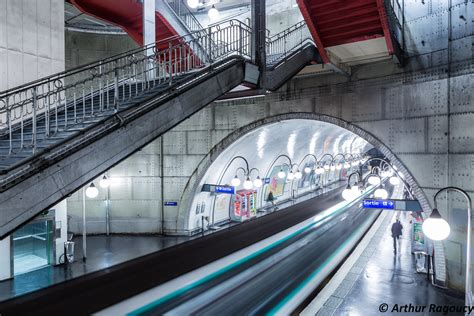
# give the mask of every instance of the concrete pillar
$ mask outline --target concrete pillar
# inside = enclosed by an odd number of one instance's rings
[[[252,53],[252,61],[259,66],[261,71],[265,70],[266,60],[265,52],[266,44],[265,46],[266,32],[266,12],[265,8],[266,2],[265,0],[252,0],[251,5],[251,10],[252,36],[252,47],[251,45]]]
[[[68,224],[67,221],[67,203],[66,199],[57,204],[57,205],[52,208],[55,210],[55,215],[56,229],[61,228],[61,233],[59,238],[55,239],[56,245],[56,252],[55,263],[59,265],[65,259],[60,257],[64,254],[64,243],[67,239]]]
[[[155,0],[144,0],[143,3],[143,44],[146,45],[155,43],[156,39],[155,30]],[[153,50],[148,50],[147,53],[149,55],[153,53]]]
[[[11,278],[13,273],[11,263],[11,237],[9,236],[0,241],[0,281],[5,280]]]

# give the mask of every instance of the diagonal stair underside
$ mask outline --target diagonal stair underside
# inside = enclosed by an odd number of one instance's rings
[[[228,91],[242,83],[244,79],[245,60],[239,58],[233,58],[202,72],[190,83],[185,81],[172,86],[164,93],[151,94],[136,107],[131,108],[109,118],[82,134],[80,138],[69,140],[76,143],[71,151],[56,156],[54,150],[48,155],[40,157],[30,162],[28,172],[24,174],[13,183],[0,195],[0,211],[2,218],[0,229],[0,237],[4,237],[11,231],[43,210],[53,205],[62,198],[72,193],[88,181],[109,168],[118,163],[142,147]]]
[[[89,182],[213,101],[244,82],[257,85],[262,74],[255,73],[256,66],[250,64],[250,28],[238,21],[224,23],[210,32],[207,39],[203,37],[180,42],[164,51],[153,49],[153,54],[149,55],[150,47],[145,47],[69,71],[55,75],[0,93],[0,238],[4,237],[38,214],[54,205]],[[302,22],[287,31],[268,41],[268,51],[272,57],[263,79],[265,90],[275,90],[297,73],[308,63],[321,61],[312,41],[305,37],[307,30]],[[207,60],[195,60],[193,53],[185,47],[204,47],[218,37],[223,38],[222,33],[228,37],[209,53],[205,53]]]

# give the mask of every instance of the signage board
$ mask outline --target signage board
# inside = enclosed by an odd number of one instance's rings
[[[264,178],[264,184],[269,184],[271,179],[269,178]]]
[[[234,194],[235,192],[235,187],[229,186],[215,186],[214,192],[219,193]]]
[[[365,208],[378,209],[394,209],[395,205],[394,201],[390,200],[374,199],[364,199],[363,202],[363,207]]]
[[[178,202],[176,201],[165,201],[164,204],[164,206],[177,206],[178,204]]]
[[[367,209],[383,209],[403,211],[417,212],[421,212],[422,210],[420,203],[416,200],[404,200],[392,199],[388,200],[378,199],[363,199],[363,207]]]
[[[225,194],[235,194],[235,187],[231,186],[226,186],[210,184],[204,184],[201,191],[204,192],[220,193]]]

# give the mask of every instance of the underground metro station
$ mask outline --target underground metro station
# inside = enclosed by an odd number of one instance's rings
[[[418,315],[474,315],[471,199],[474,193],[474,1],[460,0],[48,0],[26,1],[0,0],[0,315],[368,315],[391,314]]]

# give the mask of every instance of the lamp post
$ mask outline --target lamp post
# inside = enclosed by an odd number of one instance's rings
[[[97,197],[99,192],[98,191],[97,187],[95,186],[93,182],[92,181],[87,189],[83,189],[83,201],[82,205],[83,217],[83,234],[82,238],[83,254],[83,261],[85,262],[87,258],[86,249],[87,251],[86,242],[86,196],[89,198],[93,198]]]
[[[229,163],[224,173],[232,163],[234,161],[237,159],[242,159],[245,163],[245,168],[241,167],[236,169],[234,178],[231,181],[231,185],[236,187],[240,185],[241,181],[237,174],[241,170],[243,173],[245,179],[243,183],[244,188],[248,190],[252,189],[254,187],[259,188],[263,185],[263,181],[259,177],[260,172],[258,168],[252,168],[250,169],[248,161],[244,157],[240,156],[235,156]],[[258,173],[253,182],[251,179],[251,175],[254,171]],[[222,180],[222,176],[219,182]]]
[[[102,179],[101,179],[99,183],[100,187],[106,190],[106,235],[108,236],[110,233],[110,202],[109,198],[110,190],[110,181],[105,174]]]
[[[471,197],[462,189],[455,187],[447,187],[439,190],[434,196],[434,208],[432,213],[428,219],[423,224],[422,229],[424,234],[429,238],[433,240],[444,240],[449,236],[450,230],[449,223],[442,218],[437,208],[437,199],[440,193],[447,191],[454,191],[460,193],[467,200],[467,214],[468,218],[467,223],[466,266],[465,279],[465,302],[467,306],[472,306],[473,302],[471,290],[470,269],[471,271],[471,227],[472,205]]]
[[[343,190],[342,195],[343,199],[347,201],[354,199],[359,192],[360,186],[363,185],[362,176],[359,171],[355,171],[348,176],[347,183],[347,187]],[[350,181],[353,176],[357,176],[358,179],[357,184],[351,187],[350,182]]]
[[[415,199],[411,191],[411,189],[407,182],[404,179],[404,178],[403,174],[398,171],[395,166],[385,159],[374,157],[371,158],[367,159],[363,164],[363,165],[369,163],[373,161],[379,161],[379,167],[380,165],[382,170],[384,167],[384,165],[390,168],[391,170],[392,175],[390,175],[389,182],[393,185],[398,185],[401,181],[404,186],[405,189],[408,193],[412,199]]]

